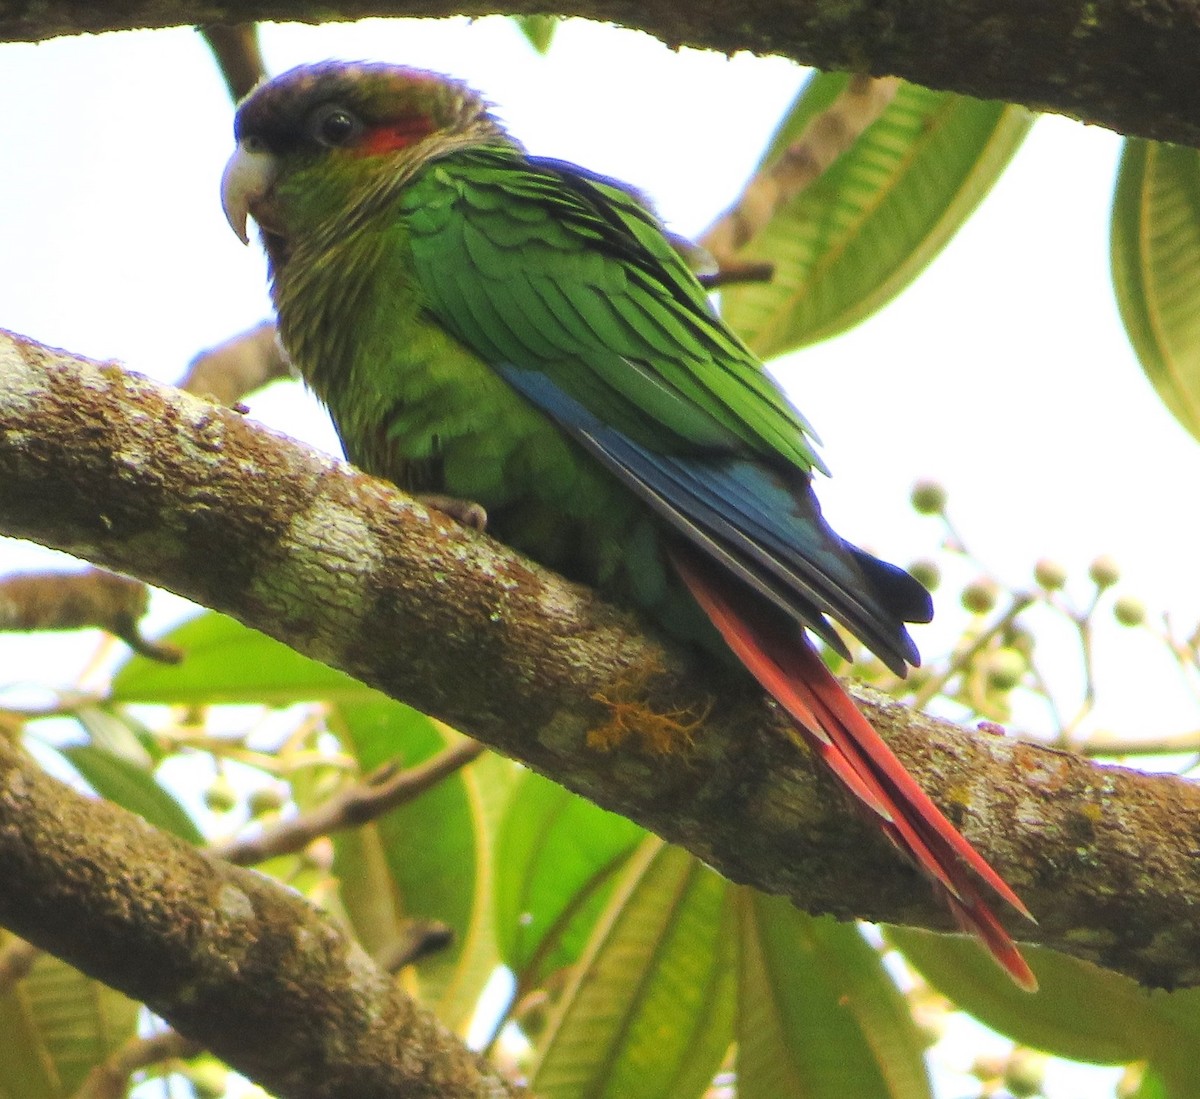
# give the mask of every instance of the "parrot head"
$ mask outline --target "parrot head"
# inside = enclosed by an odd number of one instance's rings
[[[372,198],[386,199],[427,161],[461,146],[492,142],[511,142],[477,93],[455,80],[434,73],[388,64],[326,62],[296,68],[255,88],[239,105],[235,120],[236,149],[222,176],[222,202],[229,224],[243,242],[247,242],[247,217],[256,219],[272,258],[277,260],[290,236],[299,229],[319,226],[348,209],[369,206]]]

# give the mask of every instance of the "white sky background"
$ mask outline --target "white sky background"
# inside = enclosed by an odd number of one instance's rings
[[[1114,555],[1129,589],[1157,613],[1168,608],[1186,632],[1200,615],[1194,485],[1200,484],[1200,448],[1165,411],[1134,360],[1113,305],[1108,262],[1108,210],[1120,141],[1112,134],[1051,117],[1040,122],[990,199],[928,272],[890,307],[849,334],[776,364],[775,372],[822,436],[834,480],[817,486],[829,517],[842,533],[901,563],[933,552],[937,524],[913,516],[906,500],[913,481],[931,476],[948,485],[954,520],[973,548],[1007,580],[1025,583],[1034,559],[1053,555],[1079,576],[1098,552]],[[262,254],[241,246],[224,222],[216,192],[230,147],[231,106],[202,40],[188,29],[0,46],[0,303],[0,326],[173,382],[193,355],[269,314]],[[510,23],[493,20],[264,28],[263,43],[271,71],[327,57],[394,60],[459,75],[486,92],[516,135],[534,152],[573,160],[646,189],[676,230],[697,235],[735,196],[804,74],[789,62],[671,51],[645,36],[577,23],[561,28],[547,59],[537,57]],[[1099,675],[1107,687],[1100,722],[1125,734],[1179,732],[1197,721],[1175,677],[1150,644],[1115,629],[1100,640]],[[332,450],[337,441],[308,398],[290,384],[251,400],[252,415]],[[24,677],[68,682],[76,668],[43,666],[64,652],[62,638],[0,640],[0,686]],[[961,622],[948,592],[938,602],[942,623],[916,633],[928,653],[949,643]],[[0,572],[44,565],[43,551],[0,541]],[[1069,683],[1075,666],[1068,649],[1062,677]],[[67,650],[85,659],[95,641]]]

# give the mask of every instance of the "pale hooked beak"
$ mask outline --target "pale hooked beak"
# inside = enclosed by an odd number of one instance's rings
[[[266,150],[247,147],[246,141],[241,141],[224,169],[221,184],[222,205],[229,224],[243,244],[248,244],[247,217],[253,215],[253,204],[268,195],[274,184],[278,169],[277,159]]]

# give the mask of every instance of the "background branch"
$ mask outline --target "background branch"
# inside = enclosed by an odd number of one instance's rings
[[[236,24],[206,24],[199,29],[212,52],[224,79],[231,98],[235,103],[249,93],[266,72],[259,41],[257,23],[240,23]]]
[[[232,406],[242,397],[261,388],[276,379],[290,376],[290,367],[276,336],[276,327],[274,321],[264,321],[252,328],[200,353],[192,359],[184,376],[178,384],[180,388],[213,401]]]
[[[48,775],[13,742],[0,740],[0,922],[34,945],[57,955],[87,974],[143,1002],[181,1032],[284,1099],[395,1099],[493,1099],[518,1093],[429,1014],[401,992],[396,983],[312,905],[274,880],[211,858],[107,801],[84,797]]]
[[[155,644],[142,637],[138,625],[148,606],[148,591],[143,583],[93,567],[77,573],[54,571],[15,574],[0,578],[0,631],[72,630],[93,627],[105,630],[122,640],[134,650],[152,659],[174,664],[181,655],[169,646]]]
[[[498,544],[423,508],[386,485],[250,423],[234,412],[121,371],[0,333],[0,531],[74,552],[224,611],[486,742],[685,847],[732,879],[788,896],[805,910],[946,930],[948,921],[924,884],[853,812],[780,729],[776,715],[753,687],[647,635],[632,616],[544,571]],[[1200,875],[1192,855],[1200,840],[1200,789],[1177,778],[1102,767],[1064,752],[958,729],[872,696],[861,696],[871,718],[932,796],[1022,895],[1041,921],[1039,927],[1013,926],[1021,935],[1164,987],[1200,984]],[[623,695],[658,712],[710,712],[687,751],[665,759],[632,740],[608,753],[588,747],[588,734],[609,722],[613,711],[597,698]]]
[[[209,847],[210,853],[239,865],[253,865],[283,853],[297,852],[318,837],[348,828],[360,826],[415,798],[479,756],[484,748],[480,743],[465,740],[446,749],[425,763],[405,769],[389,764],[351,786],[341,790],[309,811],[275,823],[255,834],[240,837]]]
[[[558,0],[559,13],[616,22],[646,30],[672,45],[783,55],[825,69],[900,76],[931,87],[1015,102],[1068,115],[1124,133],[1200,146],[1200,83],[1195,78],[1195,58],[1200,55],[1200,16],[1192,0],[1099,0],[1093,3],[1028,3],[1024,0],[962,0],[950,5],[922,0],[767,0],[697,4],[658,0],[632,5],[624,0]],[[0,40],[26,41],[82,32],[258,20],[314,22],[375,16],[433,16],[544,12],[543,0],[513,0],[500,7],[492,0],[344,0],[335,4],[296,0],[134,0],[118,5],[98,5],[87,0],[0,0]]]
[[[137,1071],[171,1059],[184,1059],[196,1056],[202,1051],[202,1047],[175,1031],[170,1030],[150,1036],[133,1040],[93,1069],[73,1099],[124,1099],[128,1094],[132,1078]]]

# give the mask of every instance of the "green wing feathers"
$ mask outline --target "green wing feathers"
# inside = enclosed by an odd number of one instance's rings
[[[510,148],[484,148],[454,154],[432,164],[407,187],[401,202],[410,228],[414,264],[438,320],[489,361],[543,370],[558,387],[629,437],[665,450],[699,451],[740,449],[808,470],[822,467],[808,440],[814,435],[801,416],[784,400],[751,353],[714,316],[705,293],[681,257],[671,248],[656,217],[625,188],[557,162],[533,160]]]

